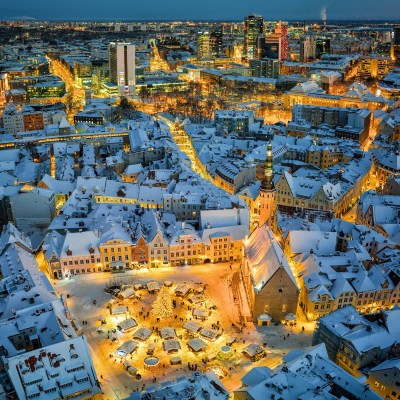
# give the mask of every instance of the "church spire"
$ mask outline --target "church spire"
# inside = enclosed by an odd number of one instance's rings
[[[262,179],[261,189],[266,190],[272,190],[274,189],[273,176],[273,162],[272,149],[272,145],[270,141],[267,146],[267,153],[265,165],[265,172],[263,180]]]

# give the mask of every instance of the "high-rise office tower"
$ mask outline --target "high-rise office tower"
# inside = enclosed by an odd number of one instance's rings
[[[197,38],[197,56],[198,60],[201,60],[210,59],[212,55],[211,42],[211,36],[209,32],[200,32],[198,37]]]
[[[211,32],[210,37],[211,52],[212,56],[217,56],[223,54],[223,28],[221,24],[220,26],[215,29]]]
[[[392,36],[392,48],[391,55],[393,59],[399,62],[400,60],[400,25],[399,25],[395,27]]]
[[[110,78],[111,82],[118,86],[119,91],[121,95],[132,95],[135,91],[135,46],[129,43],[116,43],[114,42],[109,44],[109,56]]]
[[[300,38],[300,61],[303,62],[308,62],[314,60],[316,57],[316,41],[314,36],[310,35],[305,35]]]
[[[244,23],[244,57],[248,60],[252,60],[257,58],[257,43],[259,36],[263,34],[264,30],[264,26],[263,17],[258,15],[250,15],[245,18]]]
[[[280,54],[280,56],[279,60],[284,60],[288,58],[289,52],[288,47],[289,43],[288,32],[288,24],[281,21],[279,21],[276,26],[274,32],[275,35],[279,35],[281,39]]]
[[[322,55],[326,54],[330,54],[330,45],[331,41],[329,38],[323,37],[317,37],[316,42],[316,58],[320,58]]]
[[[260,59],[267,58],[279,60],[280,54],[281,42],[281,38],[278,36],[271,34],[272,35],[260,36],[257,40],[257,57],[254,59]]]
[[[257,59],[261,59],[265,57],[281,61],[281,60],[285,60],[288,56],[288,36],[287,25],[279,21],[276,26],[273,33],[263,36],[259,36],[257,40]]]

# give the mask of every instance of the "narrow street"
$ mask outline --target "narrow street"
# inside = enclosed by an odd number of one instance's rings
[[[176,129],[175,123],[168,118],[162,115],[158,115],[157,118],[162,119],[168,126],[170,130],[172,136],[179,149],[185,153],[191,161],[193,170],[205,179],[213,182],[212,178],[207,172],[205,168],[198,159],[190,138],[183,127],[180,126]]]
[[[73,115],[81,111],[84,105],[85,97],[85,91],[76,83],[71,75],[67,69],[63,66],[61,62],[54,60],[49,59],[50,65],[50,69],[51,73],[59,77],[65,82],[66,86],[67,93],[72,97],[68,100],[67,105],[68,119],[71,124],[73,121]]]

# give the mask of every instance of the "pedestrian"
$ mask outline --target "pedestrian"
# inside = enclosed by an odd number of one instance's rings
[[[305,329],[305,328],[306,327],[302,326],[302,330],[304,333]]]

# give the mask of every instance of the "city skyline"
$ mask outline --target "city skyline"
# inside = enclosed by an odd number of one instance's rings
[[[267,399],[400,400],[400,6],[400,0],[241,0],[166,1],[106,0],[3,0],[0,9],[0,400],[162,400],[263,400]]]
[[[128,0],[117,0],[112,9],[107,6],[107,2],[103,0],[95,1],[87,0],[84,5],[76,0],[67,2],[44,0],[38,3],[25,0],[16,0],[11,4],[0,6],[0,14],[6,19],[26,17],[38,19],[65,20],[112,20],[116,19],[125,20],[241,20],[244,14],[258,13],[264,15],[266,19],[311,20],[323,19],[326,14],[327,20],[373,20],[396,19],[396,15],[400,17],[400,3],[393,0],[383,0],[378,3],[374,0],[356,0],[349,3],[344,0],[328,1],[322,2],[318,0],[304,0],[300,2],[289,0],[283,4],[261,4],[255,0],[251,0],[244,4],[236,0],[229,3],[229,8],[224,0],[215,1],[205,0],[189,8],[184,0],[174,0],[166,2],[159,0],[151,0],[143,4],[137,4]]]

